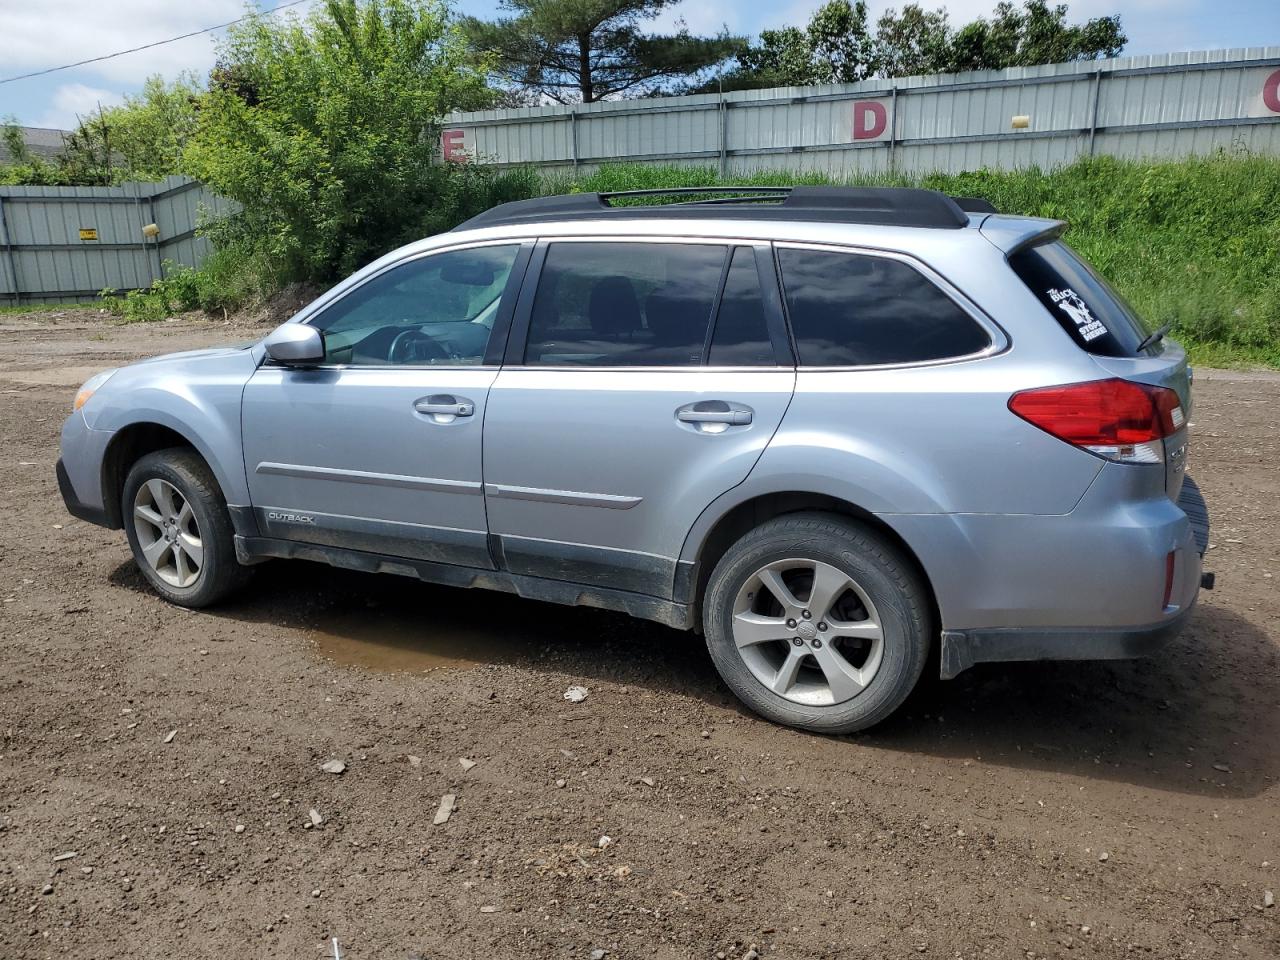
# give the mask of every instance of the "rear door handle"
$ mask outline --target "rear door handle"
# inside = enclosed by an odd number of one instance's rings
[[[691,403],[677,408],[676,415],[679,421],[697,426],[706,425],[740,426],[752,424],[753,410],[741,404],[732,404],[718,400],[710,400]]]
[[[475,407],[473,402],[463,398],[456,397],[452,395],[442,394],[421,398],[414,402],[413,407],[419,413],[429,416],[437,422],[450,422],[457,417],[471,417],[474,413]]]

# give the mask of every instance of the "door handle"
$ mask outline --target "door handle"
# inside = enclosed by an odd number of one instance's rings
[[[697,426],[706,425],[739,426],[752,424],[753,411],[748,407],[738,404],[730,404],[724,401],[711,400],[691,403],[677,408],[676,415],[679,421]]]
[[[475,408],[474,403],[468,400],[450,395],[433,395],[416,400],[413,405],[415,412],[430,416],[438,422],[451,422],[453,418],[473,416]]]

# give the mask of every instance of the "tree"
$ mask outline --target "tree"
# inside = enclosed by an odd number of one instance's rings
[[[469,17],[462,22],[474,49],[492,63],[492,72],[499,85],[531,92],[559,103],[600,101],[611,97],[649,94],[672,80],[687,83],[737,53],[746,43],[725,33],[715,37],[694,37],[685,28],[668,35],[645,34],[641,22],[652,19],[679,0],[503,0],[502,7],[514,15],[491,22]]]
[[[948,58],[941,68],[947,70],[995,69],[1060,62],[1070,62],[1118,56],[1128,39],[1122,30],[1119,15],[1093,18],[1080,25],[1066,24],[1068,9],[1064,3],[1050,8],[1044,0],[1026,0],[1021,10],[1008,1],[998,4],[990,21],[979,19],[961,28],[952,39]]]
[[[868,29],[867,10],[864,0],[829,0],[813,14],[805,29],[793,27],[762,31],[759,44],[750,46],[738,54],[736,68],[716,83],[704,84],[702,90],[756,88],[760,87],[848,82],[864,79],[873,73],[875,62],[874,40]]]
[[[275,262],[284,278],[326,281],[350,272],[388,249],[443,226],[432,220],[454,190],[454,171],[438,159],[439,119],[450,110],[478,108],[490,102],[487,88],[442,0],[327,0],[304,19],[252,16],[231,28],[222,43],[209,92],[200,99],[196,127],[184,151],[183,166],[215,192],[240,203],[239,233]]]
[[[927,11],[912,2],[903,7],[901,14],[891,8],[882,15],[877,24],[875,59],[879,76],[896,77],[937,72],[946,68],[950,61],[950,27],[945,9]]]

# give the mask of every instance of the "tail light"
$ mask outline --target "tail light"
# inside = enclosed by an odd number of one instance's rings
[[[1178,395],[1172,389],[1118,379],[1109,379],[1021,391],[1011,397],[1008,406],[1013,413],[1057,438],[1109,460],[1127,463],[1161,463],[1164,459],[1164,439],[1180,430],[1186,420]]]

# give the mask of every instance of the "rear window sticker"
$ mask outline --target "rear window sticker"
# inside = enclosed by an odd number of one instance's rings
[[[1087,305],[1074,290],[1067,288],[1063,290],[1050,289],[1047,294],[1055,304],[1072,318],[1077,325],[1081,338],[1087,343],[1109,332],[1107,328],[1094,317]]]

